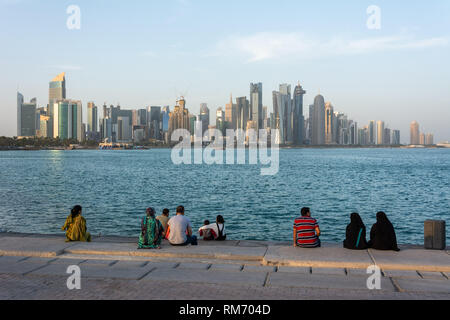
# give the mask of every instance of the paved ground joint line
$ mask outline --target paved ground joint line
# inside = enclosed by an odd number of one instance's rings
[[[44,268],[48,266],[48,264],[44,264],[44,265],[38,267],[34,269],[29,271],[22,274],[22,276],[25,276],[31,273]]]
[[[142,275],[142,276],[137,279],[137,281],[139,281],[144,278],[149,274],[158,268],[156,267],[151,268],[148,272],[147,272]]]
[[[401,293],[405,293],[406,291],[400,287],[400,286],[396,280],[392,277],[389,277],[389,278],[391,282],[394,287],[395,291]]]
[[[268,282],[269,282],[270,272],[267,272],[263,285],[263,287],[266,287]]]

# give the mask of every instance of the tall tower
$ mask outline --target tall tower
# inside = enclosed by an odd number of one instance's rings
[[[368,131],[369,136],[368,141],[369,145],[375,145],[376,143],[376,129],[375,122],[376,121],[372,120],[369,122]]]
[[[420,135],[419,126],[418,122],[414,121],[411,123],[410,132],[410,144],[413,145],[419,145],[420,143]]]
[[[294,91],[293,101],[294,117],[294,143],[297,145],[302,145],[305,139],[304,134],[305,128],[304,130],[304,125],[305,121],[303,113],[303,96],[307,93],[305,92],[299,82]]]
[[[24,103],[24,98],[21,93],[17,92],[17,136],[23,136],[30,137],[36,135],[36,99],[32,99],[29,103]]]
[[[325,106],[324,97],[320,94],[315,97],[314,104],[314,110],[312,128],[312,145],[325,145]]]
[[[88,115],[87,131],[90,132],[98,132],[98,109],[93,102],[89,102],[88,105]]]
[[[202,103],[200,107],[200,120],[202,123],[202,134],[203,134],[207,131],[210,124],[210,111],[206,103]]]
[[[259,83],[255,84],[251,83],[250,86],[250,96],[251,120],[255,121],[256,125],[256,129],[259,133],[259,129],[263,128],[262,122],[262,109],[263,105],[262,100],[262,83]]]
[[[325,106],[325,143],[328,145],[333,144],[335,140],[334,135],[334,125],[333,127],[334,121],[334,111],[331,102],[327,102]]]
[[[377,121],[377,144],[379,145],[383,145],[384,143],[385,126],[384,121]]]

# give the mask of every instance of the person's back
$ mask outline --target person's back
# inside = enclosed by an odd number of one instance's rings
[[[168,209],[164,209],[162,215],[156,217],[157,220],[160,221],[160,222],[163,227],[164,234],[166,233],[168,225],[168,221],[170,220],[169,215],[169,211]]]
[[[197,237],[192,235],[192,226],[190,220],[184,216],[184,207],[180,205],[177,209],[177,215],[169,220],[168,225],[168,239],[171,245],[186,245],[188,244],[197,245]]]
[[[367,249],[368,245],[366,241],[366,229],[364,224],[361,218],[358,213],[351,213],[351,223],[347,226],[346,231],[346,238],[344,241],[344,248],[354,250],[360,250]]]
[[[71,214],[68,217],[62,229],[66,231],[66,242],[76,241],[89,242],[91,241],[91,235],[87,231],[86,219],[82,215],[82,206],[76,206],[71,210]]]
[[[294,224],[294,246],[305,248],[314,248],[322,246],[319,239],[320,234],[320,230],[316,219],[312,218],[309,208],[302,208],[301,217],[295,219]]]
[[[377,223],[374,224],[371,230],[370,236],[369,247],[378,250],[389,250],[400,251],[400,249],[398,248],[396,236],[394,228],[392,224],[389,220],[384,212],[377,212]]]

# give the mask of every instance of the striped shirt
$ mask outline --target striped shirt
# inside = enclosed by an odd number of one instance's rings
[[[314,248],[319,246],[319,239],[315,231],[316,228],[319,227],[316,219],[308,217],[300,217],[295,220],[294,225],[294,229],[296,233],[297,237],[297,244],[299,247],[310,248]]]

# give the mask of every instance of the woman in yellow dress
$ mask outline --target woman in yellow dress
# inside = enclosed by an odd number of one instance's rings
[[[87,232],[86,221],[84,217],[82,217],[82,207],[78,205],[71,210],[71,213],[66,220],[65,224],[62,228],[63,231],[66,231],[66,242],[76,241],[87,242],[91,242],[91,235]]]

